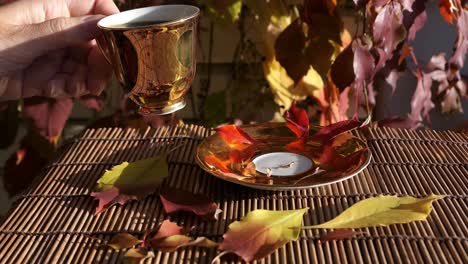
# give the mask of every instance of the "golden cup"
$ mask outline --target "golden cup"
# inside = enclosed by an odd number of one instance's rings
[[[172,113],[185,107],[186,103],[184,97],[190,87],[196,73],[196,47],[198,19],[200,11],[197,7],[186,5],[163,5],[130,10],[103,18],[97,23],[103,34],[97,40],[99,47],[106,58],[113,67],[117,78],[129,96],[140,108],[140,113],[162,115]]]

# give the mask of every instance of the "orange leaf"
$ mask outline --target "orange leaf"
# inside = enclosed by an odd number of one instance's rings
[[[408,43],[405,43],[403,47],[398,61],[398,65],[401,65],[402,63],[406,58],[412,51],[412,49],[413,48],[409,47]]]
[[[240,149],[231,149],[230,152],[230,161],[235,164],[240,163],[244,163],[250,161],[250,159],[254,156],[255,152],[255,147],[252,145],[246,147],[237,145],[237,148],[242,148]]]
[[[458,8],[461,6],[458,0],[439,0],[439,11],[441,15],[448,23],[453,24],[453,20],[457,18],[457,14],[453,12],[459,10]]]
[[[216,130],[226,143],[230,145],[243,144],[253,144],[257,143],[254,139],[249,136],[245,131],[237,126],[233,125],[228,125],[221,127],[216,129]]]
[[[227,173],[231,173],[232,171],[228,166],[229,162],[230,164],[229,160],[225,161],[220,160],[217,156],[213,155],[208,155],[210,156],[205,157],[205,161],[209,166],[220,170],[223,172]]]

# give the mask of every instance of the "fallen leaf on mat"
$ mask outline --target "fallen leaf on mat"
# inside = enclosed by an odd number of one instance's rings
[[[331,241],[335,240],[339,240],[353,237],[357,235],[362,235],[367,233],[363,232],[354,231],[351,229],[335,229],[335,230],[328,232],[321,236],[319,240],[322,243]]]
[[[116,203],[124,204],[128,201],[144,197],[156,190],[156,189],[168,175],[167,155],[161,155],[153,158],[145,159],[130,163],[128,162],[123,162],[122,164],[115,166],[110,170],[106,171],[102,177],[98,180],[97,184],[98,184],[96,192],[90,194],[100,201],[95,213],[99,213]]]
[[[120,233],[122,234],[117,234],[113,236],[109,242],[106,245],[116,250],[131,248],[144,242],[142,241],[130,234],[126,233]]]
[[[228,230],[224,235],[224,239],[219,248],[222,252],[219,256],[228,252],[233,252],[247,262],[262,258],[268,255],[291,240],[297,240],[299,235],[303,216],[308,208],[303,209],[282,211],[257,210],[249,212],[242,220],[231,223]]]
[[[401,224],[416,221],[421,221],[426,220],[432,209],[432,202],[445,197],[441,195],[431,195],[424,198],[416,198],[409,196],[402,197],[392,196],[382,196],[365,199],[355,204],[330,221],[317,225],[304,227],[304,229],[329,228],[359,228],[379,226],[387,226],[393,224]]]
[[[217,220],[218,215],[221,211],[216,204],[208,197],[202,194],[194,194],[190,192],[178,189],[172,188],[165,188],[161,192],[160,197],[165,211],[169,214],[180,211],[184,211],[191,212],[197,215],[207,219],[213,220],[213,219]]]

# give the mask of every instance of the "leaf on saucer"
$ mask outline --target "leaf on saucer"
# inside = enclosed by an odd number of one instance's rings
[[[433,194],[424,198],[416,198],[409,196],[402,197],[392,196],[382,196],[365,199],[355,204],[330,221],[317,225],[304,227],[304,229],[331,228],[361,228],[379,226],[387,226],[393,224],[401,224],[416,221],[421,221],[425,220],[432,210],[432,202],[445,197],[442,195],[435,195]]]
[[[254,156],[255,152],[255,146],[253,145],[243,145],[245,146],[230,149],[230,161],[235,164],[238,163],[242,164],[250,161],[253,156]]]
[[[218,157],[215,155],[213,154],[205,157],[205,161],[209,167],[213,168],[225,173],[232,173],[232,170],[227,166],[230,164],[230,160],[222,160]]]
[[[323,243],[335,240],[340,240],[355,237],[353,236],[367,234],[366,232],[353,231],[352,229],[336,229],[334,230],[326,233],[319,238],[319,242]]]
[[[212,220],[217,220],[220,212],[222,212],[214,202],[208,197],[202,194],[194,194],[190,192],[178,189],[172,188],[164,188],[160,195],[161,201],[163,205],[165,212],[169,214],[180,211],[192,212],[193,213],[204,218]]]
[[[226,125],[221,127],[216,129],[216,130],[224,141],[229,145],[246,144],[256,144],[257,142],[241,128],[235,125]]]
[[[231,252],[236,254],[244,260],[248,262],[262,258],[268,255],[278,248],[284,245],[291,240],[297,240],[301,229],[303,216],[308,208],[303,209],[282,211],[259,210],[255,210],[248,213],[242,220],[231,223],[228,230],[224,235],[224,241],[218,246],[222,253]]]
[[[128,162],[123,162],[122,164],[115,166],[110,170],[106,171],[96,184],[98,184],[96,192],[90,194],[98,200],[99,200],[99,204],[95,211],[96,215],[114,204],[118,203],[123,205],[128,201],[144,197],[156,190],[156,189],[168,175],[167,155],[166,154],[130,163]]]
[[[303,139],[307,139],[307,138],[309,134],[309,119],[306,111],[300,108],[296,107],[297,106],[293,103],[290,108],[286,113],[286,122],[287,120],[286,126],[295,134],[297,138]]]
[[[346,120],[338,122],[322,128],[317,132],[313,135],[311,136],[311,140],[324,142],[324,143],[343,133],[356,129],[361,126],[361,122],[358,122],[360,121],[353,119],[349,119],[351,120]]]

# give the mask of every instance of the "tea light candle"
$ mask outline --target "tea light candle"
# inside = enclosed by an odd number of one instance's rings
[[[302,155],[294,153],[284,152],[274,152],[261,155],[257,157],[253,160],[257,171],[264,174],[270,174],[273,176],[293,176],[301,174],[309,170],[313,167],[312,161],[308,158]]]

